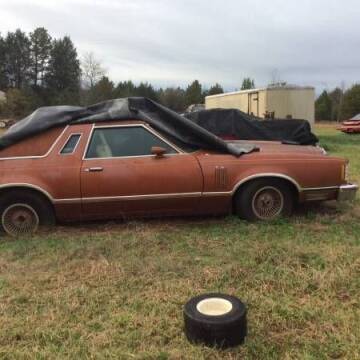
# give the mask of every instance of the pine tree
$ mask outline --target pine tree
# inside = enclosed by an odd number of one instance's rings
[[[120,98],[134,96],[135,92],[135,86],[131,80],[127,81],[121,82],[119,82],[114,92],[114,96],[117,98]]]
[[[24,87],[27,85],[29,77],[30,59],[30,41],[26,34],[19,29],[14,32],[9,32],[5,39],[5,71],[9,87],[14,87],[19,89]]]
[[[221,85],[217,83],[215,85],[211,86],[207,93],[207,95],[214,95],[224,93],[224,91]]]
[[[5,56],[6,46],[5,39],[0,35],[0,90],[3,90],[7,88],[8,84],[6,73],[6,54]]]
[[[151,84],[150,84],[146,82],[145,83],[141,82],[134,90],[134,94],[135,96],[146,97],[152,100],[157,101],[158,101],[158,98],[157,93]]]
[[[334,121],[340,121],[342,115],[341,114],[343,100],[344,94],[342,89],[338,87],[337,87],[329,93],[329,96],[331,100],[331,120]]]
[[[360,84],[355,84],[349,89],[345,92],[343,100],[342,113],[343,120],[344,119],[348,119],[360,113]]]
[[[46,29],[41,27],[34,30],[30,35],[30,39],[31,43],[30,47],[31,51],[31,61],[30,76],[32,80],[32,85],[36,87],[40,84],[41,85],[43,81],[48,61],[50,56],[51,46],[51,38]]]
[[[255,84],[254,80],[249,77],[245,78],[244,78],[242,83],[241,90],[255,89],[253,88],[255,88]]]
[[[328,93],[325,89],[320,96],[318,98],[315,103],[315,116],[316,120],[330,120],[331,118],[331,110],[332,106],[331,99]]]
[[[198,80],[195,80],[188,86],[185,93],[186,105],[188,106],[192,104],[199,104],[203,102],[202,86],[201,85]]]
[[[91,104],[103,101],[112,99],[114,96],[114,82],[110,81],[108,77],[104,76],[88,91],[90,91],[89,95],[90,101]]]
[[[177,88],[167,88],[164,90],[160,90],[159,93],[160,102],[165,106],[166,106],[175,111],[180,112],[184,111],[186,107],[185,104],[185,91],[179,87]]]
[[[56,40],[53,41],[47,72],[45,76],[45,83],[51,97],[51,102],[56,104],[63,103],[77,103],[79,99],[80,79],[81,73],[79,60],[77,56],[77,52],[70,38],[66,36],[62,39]]]

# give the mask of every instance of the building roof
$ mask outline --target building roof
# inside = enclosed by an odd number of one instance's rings
[[[231,95],[241,94],[258,92],[268,90],[266,91],[279,90],[313,90],[316,88],[309,86],[302,86],[292,85],[288,84],[290,85],[271,85],[264,87],[257,88],[245,90],[241,90],[237,91],[224,93],[213,95],[206,96],[206,98],[210,98],[221,97]]]

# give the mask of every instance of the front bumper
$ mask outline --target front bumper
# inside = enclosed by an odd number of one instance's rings
[[[350,201],[355,199],[357,190],[358,190],[358,185],[354,184],[348,184],[344,185],[341,185],[339,188],[337,196],[337,200],[340,201]]]
[[[345,185],[331,187],[317,188],[310,188],[304,189],[300,196],[300,202],[315,201],[337,200],[340,201],[350,201],[355,199],[357,190],[358,190],[358,185],[352,184],[343,184]]]

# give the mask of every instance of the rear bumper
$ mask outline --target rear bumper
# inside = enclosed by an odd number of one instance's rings
[[[355,199],[357,190],[358,190],[358,185],[354,184],[347,184],[345,185],[341,185],[338,190],[337,199],[339,201],[350,201]]]

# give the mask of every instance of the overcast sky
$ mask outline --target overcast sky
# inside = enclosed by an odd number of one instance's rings
[[[294,84],[315,86],[318,91],[344,83],[347,87],[360,80],[360,0],[217,0],[31,0],[0,0],[0,30],[2,34],[20,28],[25,31],[30,31],[37,27],[46,27],[53,37],[70,35],[80,55],[92,50],[108,70],[109,76],[115,81],[130,79],[134,81],[148,81],[158,86],[185,85],[196,78],[207,86],[219,81],[227,90],[233,90],[241,85],[242,77],[251,76],[259,87],[267,84],[275,77]]]

